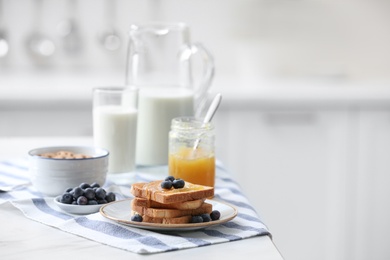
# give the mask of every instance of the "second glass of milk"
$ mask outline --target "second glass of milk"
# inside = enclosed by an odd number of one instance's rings
[[[134,87],[98,87],[93,89],[93,129],[94,145],[98,147],[106,148],[109,152],[108,179],[116,183],[121,184],[130,183],[134,181],[135,169],[136,165],[135,160],[136,138],[138,110],[138,89]]]

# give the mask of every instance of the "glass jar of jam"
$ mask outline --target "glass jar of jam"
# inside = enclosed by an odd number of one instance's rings
[[[214,187],[215,179],[215,135],[213,123],[203,123],[202,120],[192,117],[180,117],[172,119],[171,129],[169,136],[169,163],[168,161],[169,174],[176,178],[180,178],[191,183]]]

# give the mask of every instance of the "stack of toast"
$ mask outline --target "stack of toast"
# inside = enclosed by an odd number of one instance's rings
[[[176,188],[165,189],[160,186],[163,181],[153,181],[149,183],[136,183],[131,186],[131,193],[136,197],[131,201],[132,215],[139,214],[144,222],[166,224],[180,224],[191,223],[192,217],[204,214],[210,214],[213,210],[211,204],[205,202],[206,199],[214,196],[214,188],[206,186],[194,184],[187,182],[183,188]]]

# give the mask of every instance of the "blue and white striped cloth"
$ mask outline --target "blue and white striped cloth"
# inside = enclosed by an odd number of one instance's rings
[[[241,191],[240,187],[231,179],[224,168],[218,163],[215,191],[215,198],[229,203],[235,206],[238,211],[237,217],[226,223],[200,230],[182,232],[178,231],[172,232],[158,232],[140,229],[119,224],[104,217],[99,213],[84,215],[73,215],[65,213],[54,203],[53,198],[45,197],[31,186],[20,187],[12,192],[0,192],[0,204],[9,202],[22,211],[26,217],[61,230],[107,245],[141,254],[157,253],[162,252],[210,245],[239,240],[262,235],[270,235],[269,231]],[[0,186],[23,184],[29,182],[28,171],[28,161],[24,159],[14,159],[0,162]],[[114,184],[106,183],[105,188],[112,191],[117,192],[117,199],[125,199],[132,196],[118,191],[129,190],[130,187],[118,186]],[[152,176],[137,171],[136,181],[150,181]]]

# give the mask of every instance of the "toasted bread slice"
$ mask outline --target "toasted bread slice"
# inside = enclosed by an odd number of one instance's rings
[[[143,218],[143,222],[153,223],[166,224],[186,224],[191,222],[192,215],[191,217],[190,215],[178,217],[172,218],[161,218],[151,217],[144,215]]]
[[[204,203],[205,199],[201,199],[174,203],[164,204],[154,201],[143,198],[137,198],[137,197],[133,199],[133,201],[134,205],[143,207],[152,208],[173,209],[185,210],[198,208]]]
[[[184,224],[191,223],[191,220],[192,216],[190,215],[172,218],[163,218],[151,217],[146,215],[142,215],[140,214],[142,217],[142,222],[154,223],[159,224]],[[139,213],[133,210],[131,211],[131,215],[139,214]]]
[[[157,181],[153,181],[149,183],[136,183],[132,184],[131,189],[131,193],[136,197],[144,198],[150,200],[165,204],[196,200],[201,199],[212,197],[214,196],[214,188],[212,187],[194,184],[186,182],[184,188],[175,189],[173,188],[169,189],[165,189],[161,188],[161,180]]]
[[[181,209],[169,209],[153,208],[149,208],[135,205],[134,200],[132,200],[131,204],[132,210],[140,214],[141,215],[145,215],[150,217],[161,218],[172,218],[179,217],[187,215],[200,215],[206,213],[211,213],[212,209],[212,205],[208,203],[203,203],[199,208],[193,209],[179,210]]]

